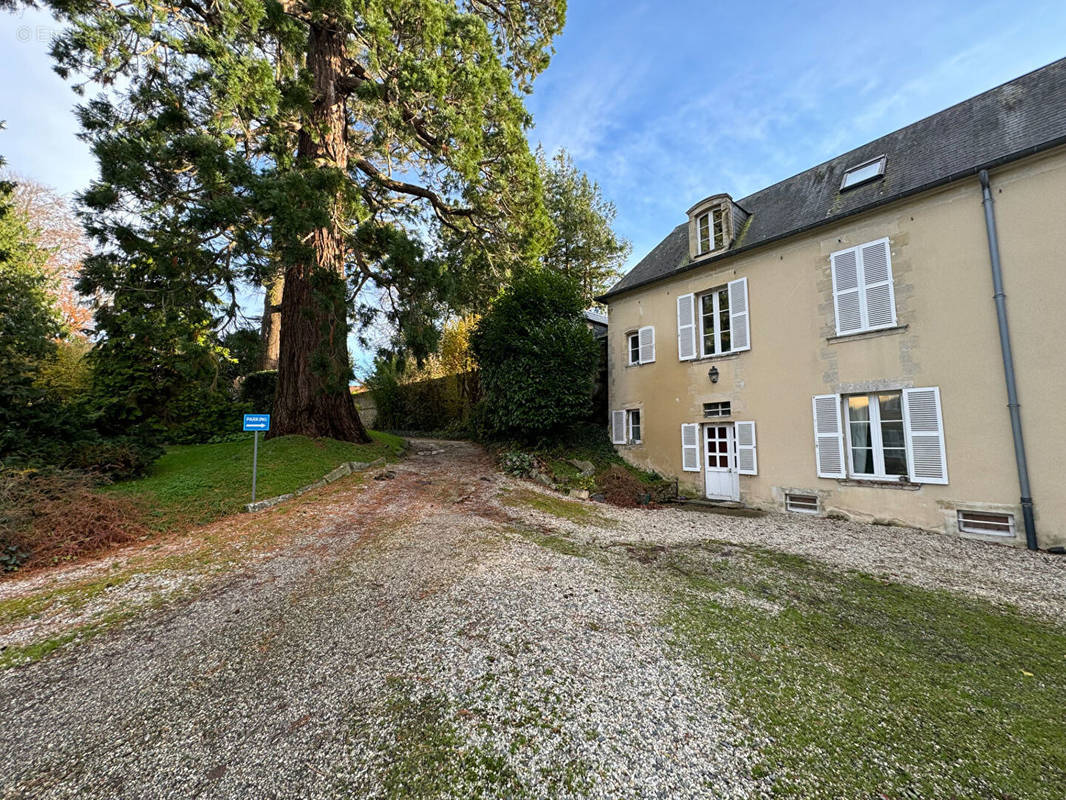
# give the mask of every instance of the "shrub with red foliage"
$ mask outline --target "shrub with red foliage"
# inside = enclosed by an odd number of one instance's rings
[[[0,473],[0,559],[3,571],[49,565],[93,554],[136,540],[147,533],[134,506],[127,500],[106,495],[95,490],[92,478],[86,474],[72,471],[54,471],[45,473],[7,470]]]

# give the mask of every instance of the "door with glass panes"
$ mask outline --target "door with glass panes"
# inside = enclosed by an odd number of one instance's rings
[[[708,499],[727,500],[739,500],[739,476],[736,465],[733,424],[729,423],[704,425],[704,452],[705,494]]]

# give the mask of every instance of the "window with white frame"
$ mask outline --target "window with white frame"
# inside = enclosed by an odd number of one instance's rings
[[[726,417],[731,416],[731,401],[721,401],[719,402],[709,402],[703,404],[703,413],[704,417]]]
[[[641,413],[639,409],[620,409],[611,411],[611,438],[613,444],[640,444],[642,439]]]
[[[948,484],[944,429],[939,387],[921,387],[850,395],[831,394],[814,396],[813,413],[816,469],[819,477],[894,480],[906,479],[914,483]]]
[[[641,429],[641,413],[639,409],[630,409],[626,411],[626,428],[627,440],[629,444],[638,444],[642,442]]]
[[[883,155],[855,166],[845,171],[841,185],[841,191],[857,186],[880,177],[884,174],[887,157]]]
[[[886,238],[831,253],[831,264],[836,334],[846,335],[896,326],[896,315],[892,275],[890,241]]]
[[[699,216],[696,221],[698,240],[698,255],[704,255],[722,249],[726,246],[726,217],[725,210],[721,205]]]
[[[630,366],[655,362],[655,343],[654,328],[650,326],[645,326],[636,331],[626,334],[627,352],[627,362]]]
[[[896,479],[908,475],[902,403],[902,393],[898,391],[846,396],[845,401],[850,472],[854,477]]]
[[[732,281],[703,294],[685,294],[677,297],[678,327],[678,358],[683,361],[741,351],[750,349],[750,331],[747,277]]]
[[[728,291],[726,287],[721,287],[700,296],[700,321],[701,353],[704,357],[731,351],[731,329]]]

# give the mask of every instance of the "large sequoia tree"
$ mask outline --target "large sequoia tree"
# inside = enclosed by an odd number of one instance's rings
[[[100,179],[82,196],[87,227],[103,247],[86,266],[83,286],[134,307],[141,299],[154,309],[180,308],[180,314],[236,313],[235,290],[241,280],[276,286],[282,282],[279,372],[272,436],[296,433],[360,441],[367,437],[350,398],[349,315],[365,323],[384,313],[417,353],[433,346],[433,322],[444,307],[476,308],[510,273],[538,260],[551,236],[535,165],[524,136],[530,121],[521,98],[548,61],[551,41],[563,25],[566,0],[121,0],[47,0],[68,25],[52,48],[59,72],[93,91],[78,113],[101,166]],[[113,315],[103,315],[107,336],[128,335]]]

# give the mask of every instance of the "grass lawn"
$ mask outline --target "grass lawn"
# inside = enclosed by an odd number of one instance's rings
[[[149,476],[108,486],[103,491],[130,498],[144,510],[146,524],[158,531],[192,525],[200,525],[239,511],[250,501],[253,441],[250,432],[246,439],[216,444],[173,446],[154,464]],[[383,433],[371,432],[372,444],[359,445],[327,439],[311,439],[301,436],[286,436],[259,442],[257,499],[263,499],[292,491],[317,480],[341,463],[349,461],[371,461],[380,457],[395,457],[404,445],[401,438]]]
[[[637,557],[664,570],[675,597],[670,620],[681,644],[697,657],[715,681],[724,684],[737,711],[751,721],[764,758],[757,771],[773,781],[775,796],[814,798],[978,798],[1024,800],[1061,800],[1066,794],[1066,628],[978,600],[893,583],[858,573],[840,571],[800,558],[743,547],[707,544],[650,551]]]

